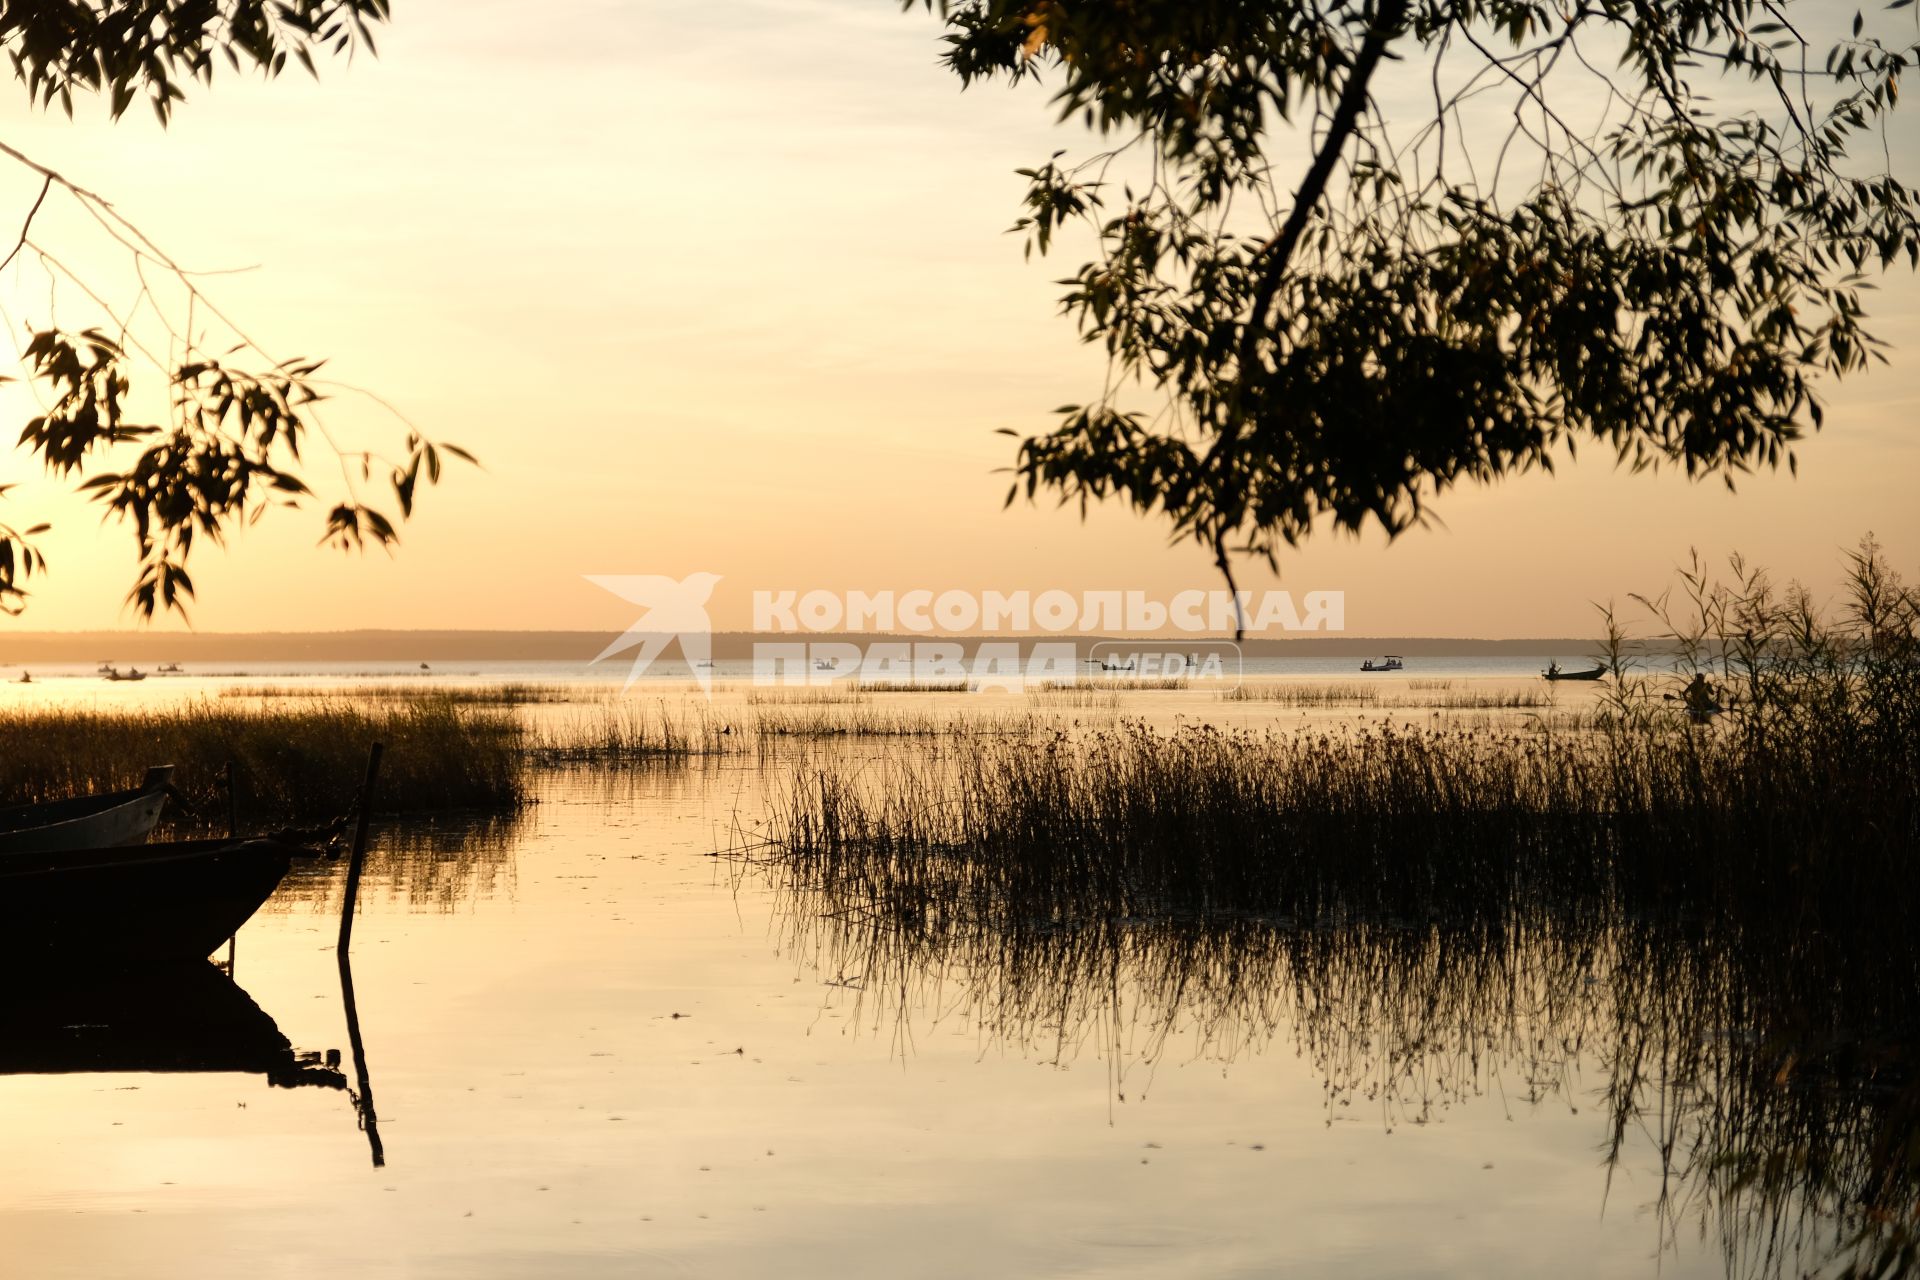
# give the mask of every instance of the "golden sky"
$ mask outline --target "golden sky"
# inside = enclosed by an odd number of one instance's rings
[[[1025,263],[1010,226],[1023,184],[1011,171],[1083,136],[1054,128],[1039,90],[961,89],[938,65],[936,24],[887,0],[755,0],[711,7],[566,0],[539,8],[496,0],[408,0],[381,38],[381,55],[264,86],[230,77],[192,99],[165,131],[137,109],[113,126],[98,102],[76,103],[76,121],[33,114],[15,92],[0,110],[4,140],[106,196],[187,267],[249,270],[206,279],[208,293],[275,355],[325,355],[339,379],[378,390],[431,434],[473,448],[487,465],[427,494],[398,554],[350,558],[314,549],[320,514],[276,512],[220,550],[195,555],[199,630],[273,630],[360,627],[620,628],[631,610],[582,575],[719,572],[715,625],[744,626],[752,588],[1177,590],[1216,586],[1207,556],[1128,513],[1001,507],[1011,449],[997,429],[1046,430],[1054,407],[1097,391],[1103,367],[1055,314],[1055,284],[1078,259]],[[1624,475],[1594,452],[1576,468],[1442,497],[1439,524],[1397,540],[1326,538],[1283,562],[1279,586],[1344,590],[1353,634],[1500,636],[1591,634],[1594,601],[1661,587],[1690,546],[1718,558],[1734,550],[1830,593],[1841,551],[1872,529],[1903,569],[1920,570],[1920,444],[1908,428],[1920,393],[1920,291],[1903,274],[1885,281],[1873,304],[1894,365],[1828,390],[1828,428],[1800,449],[1800,476],[1752,476],[1731,496],[1719,482]],[[70,629],[125,625],[132,541],[15,454],[0,520],[56,524],[43,543],[55,570],[11,628]],[[139,286],[86,226],[53,210],[35,233],[123,306]],[[48,274],[25,255],[0,280],[9,333],[48,318]],[[326,420],[349,447],[397,445],[400,429],[372,403],[344,396]],[[26,213],[38,181],[0,169],[0,208]],[[7,432],[34,410],[16,386],[0,395]],[[55,296],[63,324],[89,318],[70,289]],[[324,493],[326,457],[316,449],[310,471]],[[1910,133],[1895,167],[1916,171]]]

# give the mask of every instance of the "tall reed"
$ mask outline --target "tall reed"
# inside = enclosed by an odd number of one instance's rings
[[[1641,673],[1635,643],[1608,617],[1610,678],[1589,730],[1420,730],[1386,724],[1295,733],[1123,727],[1089,734],[978,741],[854,769],[801,762],[775,804],[766,842],[735,851],[778,875],[802,910],[873,949],[863,963],[893,990],[906,990],[906,971],[974,975],[996,1025],[1067,1026],[1064,998],[1113,990],[1122,972],[1185,994],[1234,977],[1249,982],[1235,1025],[1258,1025],[1283,1008],[1340,1080],[1338,1045],[1377,1043],[1368,1011],[1393,989],[1411,1046],[1454,1045],[1453,1064],[1475,1061],[1475,1039],[1443,1035],[1451,990],[1505,1018],[1507,1043],[1579,1045],[1605,1030],[1612,1143],[1657,1120],[1661,1160],[1700,1203],[1730,1213],[1729,1270],[1794,1271],[1811,1236],[1830,1231],[1850,1274],[1886,1274],[1920,1255],[1920,932],[1911,923],[1920,864],[1920,593],[1898,581],[1869,542],[1849,559],[1849,597],[1830,615],[1741,564],[1725,585],[1690,567],[1680,597],[1643,600],[1680,674]],[[1553,962],[1517,982],[1514,947]]]
[[[205,825],[223,825],[228,808],[225,784],[228,762],[234,765],[238,808],[244,820],[276,823],[325,819],[346,811],[362,777],[368,745],[378,740],[388,746],[377,796],[380,809],[395,812],[458,808],[512,808],[523,798],[522,729],[511,713],[430,697],[377,705],[325,696],[257,709],[210,700],[143,710],[71,710],[56,708],[0,709],[0,794],[12,803],[28,803],[133,785],[151,764],[173,764],[173,784]]]

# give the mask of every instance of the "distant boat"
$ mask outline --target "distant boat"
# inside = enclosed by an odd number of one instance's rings
[[[1384,672],[1403,670],[1404,664],[1401,657],[1397,655],[1385,655],[1383,662],[1376,664],[1372,658],[1365,659],[1359,670],[1363,672]]]
[[[18,683],[29,684],[33,682],[30,672],[23,669],[19,678]]]
[[[115,670],[114,665],[109,661],[101,661],[97,668],[97,674],[112,674]]]
[[[831,671],[836,669],[836,663],[832,660],[823,658],[819,658],[814,661],[814,670]]]
[[[150,767],[140,786],[126,790],[36,804],[0,808],[0,855],[20,853],[47,853],[141,844],[147,839],[166,802],[172,765]]]
[[[276,840],[228,838],[82,850],[0,854],[0,966],[47,966],[59,972],[138,970],[205,959],[244,924],[273,893],[297,856],[312,856],[312,851]]]
[[[136,668],[130,668],[127,672],[122,672],[115,669],[109,669],[106,675],[106,679],[111,682],[138,681],[147,679],[147,673],[143,672]]]
[[[159,666],[155,669],[157,674],[183,674],[183,669],[179,663],[168,663]]]
[[[1604,664],[1597,665],[1590,670],[1576,671],[1565,671],[1560,669],[1556,662],[1550,662],[1549,667],[1542,672],[1543,678],[1549,681],[1597,681],[1606,674],[1607,669]]]
[[[429,664],[425,662],[421,662],[419,665],[419,670],[424,671],[430,670]]]

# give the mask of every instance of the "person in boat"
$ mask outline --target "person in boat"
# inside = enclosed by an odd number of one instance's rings
[[[1716,692],[1711,683],[1703,673],[1696,673],[1682,694],[1682,700],[1690,717],[1697,723],[1704,723],[1714,714],[1721,710]]]
[[[1557,677],[1561,672],[1556,659],[1550,661],[1549,665],[1545,672],[1546,677],[1550,679]]]

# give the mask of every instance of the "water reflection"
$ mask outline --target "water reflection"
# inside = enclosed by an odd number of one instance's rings
[[[971,1028],[989,1046],[1062,1062],[1094,1052],[1107,1060],[1117,1096],[1144,1088],[1171,1043],[1250,1071],[1260,1053],[1290,1043],[1322,1078],[1328,1121],[1360,1113],[1387,1127],[1438,1122],[1451,1108],[1555,1099],[1595,1117],[1596,1200],[1619,1195],[1614,1171],[1649,1152],[1659,1177],[1650,1203],[1663,1252],[1698,1230],[1718,1241],[1729,1276],[1902,1274],[1915,1268],[1914,1220],[1920,1197],[1920,1082],[1914,1074],[1911,991],[1890,1006],[1885,982],[1849,983],[1818,930],[1797,938],[1685,913],[1621,912],[1592,895],[1546,893],[1537,885],[1436,911],[1362,918],[1310,905],[1330,901],[1325,886],[1303,886],[1293,912],[1212,911],[1149,919],[1021,913],[996,896],[952,891],[922,864],[901,881],[863,872],[828,884],[801,882],[777,861],[760,867],[776,881],[787,942],[861,1018],[904,1051],[936,1021]],[[956,854],[946,872],[964,881],[966,859]]]
[[[0,998],[0,1074],[139,1073],[233,1073],[262,1075],[271,1087],[346,1088],[337,1053],[297,1052],[268,1014],[219,966],[205,962],[167,970],[68,983],[15,974]]]
[[[408,910],[452,912],[476,900],[513,895],[515,872],[514,850],[530,830],[532,819],[524,815],[449,814],[423,819],[411,819],[377,827],[368,851],[360,891],[363,903],[371,899],[404,904]],[[286,878],[267,911],[308,910],[337,914],[342,904],[344,861],[302,863]]]
[[[215,1073],[261,1075],[272,1088],[312,1087],[342,1091],[351,1103],[376,1167],[384,1164],[348,954],[342,952],[338,968],[355,1082],[343,1072],[340,1051],[297,1051],[272,1018],[232,979],[232,960],[163,967],[139,973],[13,976],[0,996],[0,1075],[133,1074]]]

